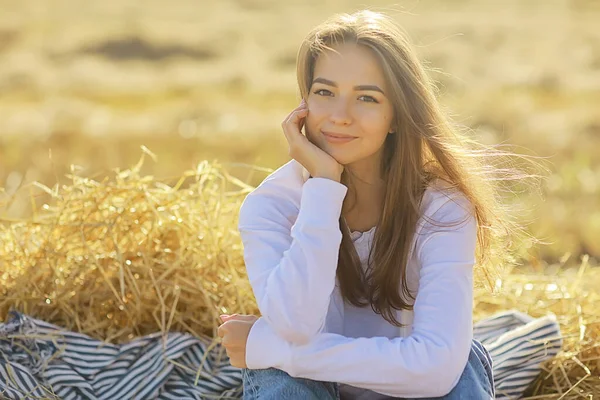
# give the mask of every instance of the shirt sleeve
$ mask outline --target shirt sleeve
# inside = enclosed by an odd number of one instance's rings
[[[342,383],[370,390],[393,397],[440,397],[449,393],[458,381],[466,365],[472,341],[473,277],[477,229],[475,218],[467,216],[461,224],[451,229],[432,230],[420,240],[417,254],[421,264],[419,286],[414,306],[413,330],[410,336],[390,339],[386,337],[350,338],[330,333],[321,333],[308,343],[301,345],[287,343],[259,320],[251,330],[248,341],[255,335],[260,335],[271,344],[271,349],[247,348],[247,362],[249,369],[275,367],[283,370],[294,377]],[[441,213],[444,219],[451,219],[464,214],[461,207],[445,204]]]
[[[294,210],[290,211],[289,203],[283,204],[276,198],[263,195],[248,195],[241,208],[238,227],[244,247],[244,258],[249,279],[262,317],[280,337],[292,343],[304,344],[323,329],[336,276],[339,250],[342,236],[339,226],[341,210],[347,187],[338,182],[323,178],[310,178],[302,187],[301,204],[294,225],[290,221]],[[254,344],[269,347],[268,342]]]

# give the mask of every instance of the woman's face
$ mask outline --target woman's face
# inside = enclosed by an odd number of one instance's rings
[[[313,143],[336,159],[341,165],[346,165],[370,158],[375,162],[379,160],[386,137],[390,131],[393,120],[393,106],[387,96],[387,87],[382,69],[374,55],[366,47],[353,44],[343,44],[334,48],[339,54],[329,51],[325,52],[318,57],[313,74],[314,78],[307,97],[308,113],[305,124],[307,135]],[[345,140],[328,137],[328,134],[335,136],[346,136]]]

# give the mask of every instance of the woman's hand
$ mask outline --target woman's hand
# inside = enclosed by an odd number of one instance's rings
[[[235,314],[231,315],[220,315],[221,319],[224,323],[218,327],[218,335],[221,339],[221,343],[226,349],[227,354],[230,359],[231,365],[238,368],[247,368],[246,361],[246,344],[251,328],[259,317],[252,315],[242,315]]]
[[[293,110],[283,122],[282,127],[289,145],[289,155],[305,167],[312,177],[321,177],[331,179],[340,182],[344,166],[338,163],[334,158],[314,144],[302,133],[302,128],[308,113],[308,108],[305,100],[302,100],[300,106]]]

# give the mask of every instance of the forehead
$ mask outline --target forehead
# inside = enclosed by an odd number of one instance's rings
[[[315,65],[314,74],[314,78],[319,77],[325,78],[333,81],[341,85],[347,84],[351,85],[374,84],[381,87],[385,86],[385,77],[379,61],[370,48],[352,43],[336,45],[331,47],[337,52],[326,50],[318,56]]]

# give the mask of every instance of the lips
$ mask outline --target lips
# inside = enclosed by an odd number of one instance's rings
[[[328,137],[339,139],[351,139],[356,138],[356,137],[349,135],[339,133],[324,131],[322,131],[323,134]]]
[[[322,133],[326,141],[332,144],[342,144],[350,142],[357,138],[357,137],[337,133],[327,132],[322,131]]]

